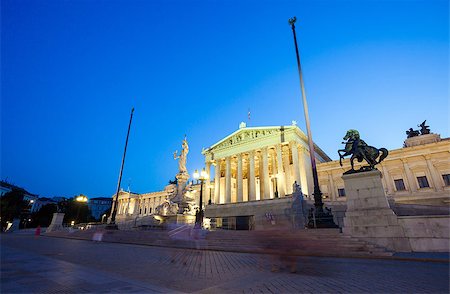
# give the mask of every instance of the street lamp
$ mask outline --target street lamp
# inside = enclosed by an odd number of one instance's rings
[[[82,204],[82,203],[86,203],[88,200],[88,198],[84,195],[80,195],[75,198],[75,201],[79,203],[77,211],[77,215],[76,219],[78,222],[80,212],[80,208]]]
[[[302,98],[304,112],[307,131],[310,157],[314,186],[314,198],[315,214],[314,216],[317,223],[318,220],[319,224],[318,227],[337,227],[333,220],[333,217],[330,212],[324,212],[323,207],[322,194],[320,190],[315,159],[315,154],[310,125],[308,109],[304,84],[297,42],[295,27],[296,18],[295,16],[289,19],[288,22],[292,29],[295,46],[296,54],[300,83]],[[309,223],[312,223],[311,219]]]
[[[199,204],[199,209],[198,214],[196,218],[196,222],[195,226],[198,228],[202,228],[203,226],[203,214],[204,216],[202,201],[203,203],[203,185],[204,181],[209,180],[209,175],[205,170],[204,167],[200,173],[196,169],[193,175],[194,179],[199,180],[201,184]]]

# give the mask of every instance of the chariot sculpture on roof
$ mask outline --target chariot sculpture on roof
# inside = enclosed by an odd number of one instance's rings
[[[429,128],[430,127],[426,125],[426,120],[425,120],[420,124],[416,126],[420,127],[420,130],[415,130],[412,128],[408,128],[410,129],[406,131],[407,137],[408,138],[416,137],[417,136],[430,134],[431,132]]]

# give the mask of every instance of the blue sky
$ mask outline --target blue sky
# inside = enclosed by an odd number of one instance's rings
[[[115,192],[130,111],[135,106],[122,186],[141,193],[162,189],[177,172],[177,163],[173,159],[173,151],[181,149],[181,141],[186,133],[190,146],[187,165],[190,172],[203,166],[202,147],[208,147],[237,129],[240,121],[247,121],[249,126],[289,125],[293,119],[305,130],[292,33],[287,20],[294,15],[298,18],[297,31],[314,141],[332,158],[336,159],[342,138],[350,127],[358,130],[369,145],[391,149],[402,147],[406,130],[426,120],[432,131],[448,138],[449,120],[449,3],[441,0],[407,1],[122,1],[42,1],[3,0],[1,6],[1,178],[42,196],[72,196],[83,192],[90,197],[110,196]],[[248,108],[251,112],[251,121],[246,120]]]

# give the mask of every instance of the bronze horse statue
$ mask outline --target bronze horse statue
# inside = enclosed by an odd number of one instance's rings
[[[369,167],[362,167],[361,170],[370,170],[374,169],[376,165],[386,158],[388,154],[388,150],[385,148],[376,148],[372,146],[367,145],[364,141],[360,139],[359,132],[356,130],[350,129],[347,133],[343,139],[348,141],[341,143],[345,144],[345,148],[338,151],[340,159],[340,164],[342,167],[342,160],[346,156],[351,155],[350,161],[351,165],[351,171],[355,171],[354,168],[354,160],[356,159],[361,163],[364,159],[369,165]]]

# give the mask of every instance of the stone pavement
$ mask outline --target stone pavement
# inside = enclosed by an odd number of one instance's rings
[[[1,252],[1,293],[196,293],[449,293],[449,264],[440,262],[426,262],[395,260],[336,258],[298,257],[298,272],[293,274],[286,269],[276,272],[271,272],[271,257],[259,254],[167,248],[137,245],[109,243],[98,243],[90,241],[43,237],[36,237],[29,235],[4,234],[0,236]]]

